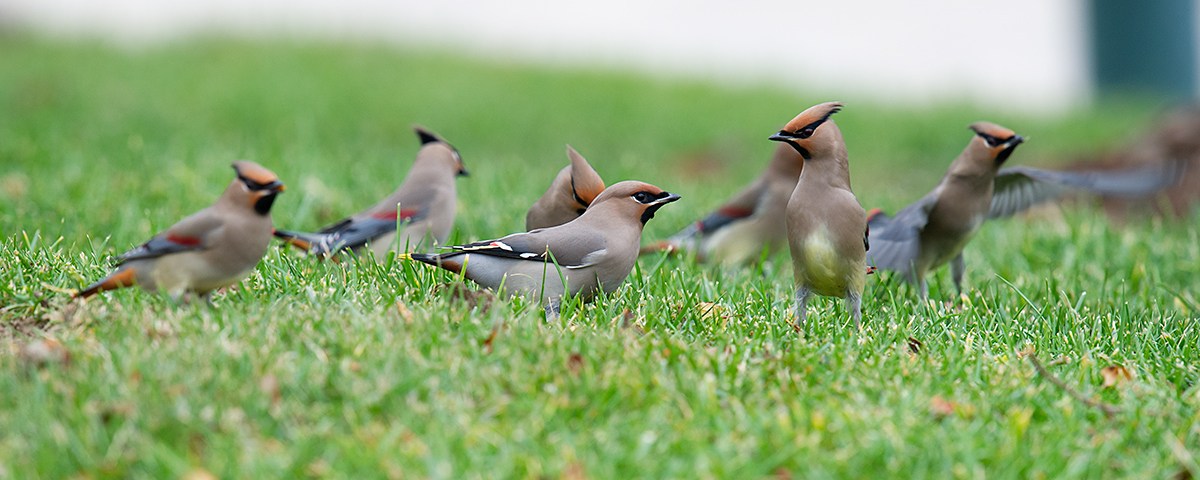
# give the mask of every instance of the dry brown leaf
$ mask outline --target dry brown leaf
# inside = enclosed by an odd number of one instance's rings
[[[582,355],[578,353],[573,353],[569,356],[568,363],[568,367],[572,375],[576,376],[580,373],[582,369],[584,364]]]
[[[397,313],[403,321],[407,324],[413,323],[414,315],[402,301],[398,300],[394,303],[397,310]]]
[[[920,354],[924,344],[920,341],[912,337],[907,337],[907,345],[911,353],[915,355]]]
[[[271,404],[274,405],[279,403],[281,399],[281,390],[277,378],[272,374],[268,374],[260,379],[259,385],[261,393],[269,398],[270,398]]]
[[[1120,385],[1127,381],[1132,380],[1132,376],[1130,372],[1122,366],[1117,365],[1102,368],[1100,373],[1104,379],[1103,384],[1103,388],[1112,388]]]
[[[25,344],[21,348],[20,353],[20,357],[28,365],[37,367],[41,367],[51,363],[69,365],[71,360],[71,354],[59,341],[53,338],[41,338]]]
[[[586,480],[587,478],[583,470],[581,463],[577,462],[573,462],[563,471],[563,480]]]
[[[484,348],[485,354],[491,354],[493,350],[494,346],[494,342],[499,333],[504,326],[504,322],[497,322],[494,326],[489,335],[484,342]]]
[[[216,476],[202,468],[196,468],[181,476],[179,480],[219,480]]]
[[[774,470],[774,478],[777,480],[791,480],[793,477],[792,472],[788,469],[784,467],[780,466]]]
[[[728,318],[725,307],[715,302],[698,302],[696,308],[699,318],[704,321],[721,320]]]
[[[935,395],[930,401],[930,412],[939,418],[948,416],[954,413],[956,409],[956,405],[952,402],[946,400],[939,395]]]

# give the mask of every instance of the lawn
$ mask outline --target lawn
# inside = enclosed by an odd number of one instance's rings
[[[589,305],[568,304],[560,318],[548,322],[534,305],[508,300],[473,307],[446,286],[452,275],[409,262],[320,262],[273,248],[250,279],[208,304],[182,304],[134,289],[105,293],[83,304],[68,302],[69,293],[108,273],[108,260],[215,199],[232,178],[231,160],[252,159],[276,171],[289,187],[273,209],[276,226],[311,230],[373,203],[398,185],[419,146],[409,127],[419,122],[457,146],[473,176],[460,179],[455,242],[493,238],[522,229],[525,210],[566,162],[564,143],[579,150],[608,182],[638,178],[684,196],[650,221],[643,239],[663,238],[716,206],[761,169],[776,145],[765,138],[802,109],[826,99],[774,85],[727,86],[602,71],[551,68],[375,45],[201,40],[137,49],[8,35],[0,44],[0,478],[463,478],[1189,478],[1200,474],[1200,332],[1197,325],[1200,240],[1194,225],[1142,218],[1118,228],[1086,201],[1049,214],[989,223],[967,248],[967,291],[958,298],[945,271],[932,282],[930,303],[889,275],[870,276],[864,302],[864,333],[855,332],[841,303],[820,298],[810,305],[811,328],[800,335],[789,326],[792,278],[786,255],[753,267],[718,269],[681,257],[644,256],[622,289]],[[835,118],[848,140],[855,191],[865,206],[896,209],[926,193],[969,139],[968,123],[990,119],[1029,137],[1009,163],[1052,166],[1135,139],[1159,106],[1149,102],[1105,102],[1087,110],[1051,116],[1020,115],[961,105],[904,108],[842,98],[849,106]],[[46,336],[61,342],[71,359],[42,364],[19,352]],[[1038,374],[1026,355],[1032,351],[1068,388],[1121,410],[1109,416]],[[1105,387],[1102,368],[1122,365],[1133,379]]]

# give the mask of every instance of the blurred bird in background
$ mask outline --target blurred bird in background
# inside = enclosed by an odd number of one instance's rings
[[[776,149],[769,164],[762,174],[715,211],[668,238],[643,247],[642,254],[660,251],[695,251],[698,261],[731,265],[751,262],[777,252],[787,239],[785,220],[786,209],[804,166],[804,157],[788,144],[781,144]]]
[[[559,171],[547,190],[529,209],[526,216],[526,231],[556,226],[573,220],[583,214],[596,197],[604,190],[605,186],[601,177],[591,166],[584,157],[567,144],[567,153],[570,164]]]
[[[455,177],[468,175],[458,151],[439,136],[417,125],[414,129],[422,145],[406,178],[396,191],[368,209],[312,233],[283,230],[277,230],[274,236],[311,254],[323,257],[346,250],[357,251],[367,247],[377,259],[384,259],[391,250],[398,248],[405,252],[418,250],[434,244],[443,244],[448,238],[454,223],[457,198]]]

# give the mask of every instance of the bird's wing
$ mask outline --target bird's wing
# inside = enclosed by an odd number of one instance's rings
[[[754,215],[767,192],[769,186],[767,182],[759,180],[744,189],[715,211],[670,237],[670,241],[674,243],[681,243],[698,235],[709,235],[737,220],[744,219]]]
[[[207,248],[212,234],[223,227],[224,223],[221,219],[207,211],[201,211],[183,219],[143,244],[120,255],[116,259],[117,265],[133,260],[161,257],[168,254],[186,251],[201,250]]]
[[[428,209],[413,208],[411,209],[401,206],[400,209],[380,210],[370,214],[344,220],[319,231],[325,235],[314,247],[324,251],[316,253],[328,253],[335,250],[359,248],[374,239],[397,230],[397,225],[419,221],[427,216]]]
[[[1019,166],[1002,169],[996,175],[990,218],[997,218],[1011,216],[1041,203],[1055,199],[1069,189],[1077,189],[1101,195],[1130,196],[1145,196],[1170,186],[1180,177],[1181,162],[1163,162],[1152,166],[1123,170],[1055,171]]]
[[[881,212],[871,216],[868,221],[869,241],[868,264],[877,268],[895,271],[908,271],[918,256],[920,233],[927,223],[929,213],[937,201],[936,190],[901,210],[894,216],[889,217]]]
[[[582,268],[596,263],[604,256],[606,243],[601,232],[581,232],[564,230],[558,227],[546,228],[524,233],[518,233],[494,240],[483,241],[465,245],[446,247],[455,250],[445,256],[452,256],[467,253],[472,253],[523,260],[542,262],[552,262],[566,268]]]

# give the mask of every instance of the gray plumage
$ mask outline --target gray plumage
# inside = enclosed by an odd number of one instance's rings
[[[560,170],[548,189],[528,210],[526,218],[526,230],[551,227],[566,223],[579,217],[605,188],[603,180],[582,155],[568,145],[567,152],[570,164]]]
[[[163,291],[176,300],[188,292],[204,295],[212,291],[241,281],[251,272],[261,259],[269,245],[272,233],[270,211],[277,194],[285,189],[275,174],[253,162],[239,161],[232,164],[238,176],[215,203],[178,222],[140,246],[117,257],[116,271],[77,294],[76,298],[86,298],[99,292],[136,285],[147,291]]]
[[[970,126],[976,135],[953,163],[933,191],[891,217],[875,211],[870,218],[872,246],[869,261],[875,267],[900,273],[906,281],[917,286],[923,299],[928,293],[926,274],[949,262],[955,287],[960,293],[965,267],[962,250],[987,220],[1010,216],[1042,203],[1057,199],[1064,193],[1074,189],[1100,194],[1142,196],[1169,186],[1176,176],[1173,163],[1125,171],[1059,172],[1020,166],[1000,168],[1024,138],[1003,127],[983,121]]]
[[[411,258],[461,274],[484,287],[541,302],[551,309],[555,308],[565,293],[588,301],[601,291],[611,293],[625,280],[636,262],[641,233],[644,225],[661,206],[676,200],[680,197],[643,182],[625,181],[606,188],[579,218],[558,226],[510,235],[499,239],[452,247],[452,252],[437,254],[412,254]]]
[[[452,229],[456,212],[457,201],[455,177],[469,175],[456,149],[438,136],[419,127],[414,127],[422,145],[406,178],[395,191],[371,207],[313,233],[277,230],[275,236],[312,254],[323,256],[346,250],[356,251],[367,247],[377,259],[384,259],[391,250],[413,251],[445,243]]]
[[[785,243],[788,237],[785,222],[787,206],[801,174],[804,164],[803,156],[788,144],[780,144],[764,172],[718,209],[665,240],[648,245],[642,249],[642,254],[664,250],[694,250],[699,261],[720,263],[726,265],[749,263],[758,259],[766,252],[767,256],[774,255]]]
[[[831,118],[843,105],[834,101],[813,106],[801,113],[770,139],[787,143],[805,158],[804,166],[787,206],[786,223],[795,279],[797,327],[805,325],[807,300],[813,294],[843,298],[857,328],[861,326],[861,300],[867,274],[866,251],[868,247],[866,231],[867,225],[866,213],[851,190],[846,147],[840,130]]]

